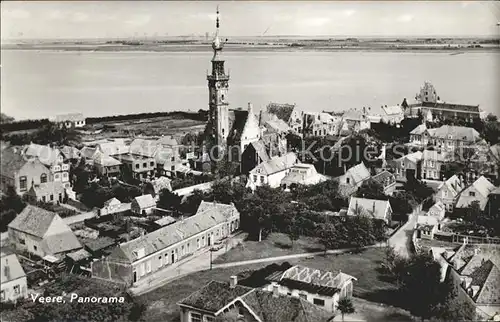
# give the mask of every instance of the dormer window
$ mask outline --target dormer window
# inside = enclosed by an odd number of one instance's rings
[[[137,257],[135,258],[139,259],[145,256],[145,249],[143,248],[139,248],[141,249],[137,249],[133,251],[133,254]]]

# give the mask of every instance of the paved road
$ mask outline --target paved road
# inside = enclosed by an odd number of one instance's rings
[[[411,244],[412,236],[417,218],[417,214],[412,214],[408,216],[408,220],[394,235],[389,238],[388,243],[390,246],[394,247],[395,252],[400,255],[405,257],[409,257],[412,252]]]

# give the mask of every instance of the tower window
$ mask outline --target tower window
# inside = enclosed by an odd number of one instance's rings
[[[221,95],[221,100],[223,101],[225,96],[223,95]]]
[[[223,128],[222,131],[223,136],[225,131]]]

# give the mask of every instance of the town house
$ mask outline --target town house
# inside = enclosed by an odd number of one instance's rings
[[[26,147],[23,153],[28,158],[38,158],[42,164],[43,164],[50,170],[51,176],[51,180],[46,181],[57,181],[62,182],[65,187],[68,188],[70,187],[69,174],[69,170],[70,166],[69,162],[64,162],[64,155],[58,149],[52,148],[49,146],[45,146],[32,143]]]
[[[248,179],[246,186],[254,190],[260,186],[268,185],[273,188],[279,187],[283,178],[287,175],[293,165],[299,162],[296,153],[291,152],[279,157],[272,157],[269,161],[261,163],[251,170],[249,174]]]
[[[146,279],[155,273],[167,268],[174,264],[188,257],[206,250],[216,242],[229,236],[239,228],[240,216],[234,205],[230,205],[207,202],[202,202],[195,215],[181,220],[135,239],[116,246],[109,256],[92,264],[92,276],[96,278],[114,281],[131,285]]]
[[[62,203],[66,202],[67,196],[66,189],[62,183],[62,182],[55,181],[51,182],[42,183],[38,185],[33,185],[30,189],[25,195],[33,202],[38,202],[55,204]]]
[[[396,179],[394,175],[388,171],[383,171],[371,177],[371,180],[373,180],[382,186],[384,194],[391,196],[393,193],[396,187]]]
[[[121,167],[122,163],[116,159],[103,153],[97,150],[93,157],[93,163],[97,172],[99,176],[118,177],[121,172]]]
[[[43,258],[48,255],[62,259],[66,253],[82,248],[80,243],[72,231],[69,227],[58,214],[28,204],[23,211],[8,225],[8,231],[9,239],[16,249],[21,251],[25,251]]]
[[[2,151],[0,160],[1,164],[1,169],[0,173],[1,177],[1,189],[5,192],[9,186],[13,187],[18,195],[24,195],[32,186],[53,181],[50,171],[46,166],[42,164],[38,158],[26,158],[13,148],[8,148]]]
[[[139,215],[147,215],[152,214],[153,211],[156,206],[156,202],[152,195],[151,194],[147,194],[147,195],[138,196],[133,199],[131,205],[131,209],[132,213]]]
[[[8,254],[3,249],[0,253],[0,274],[1,278],[0,289],[0,302],[13,302],[27,297],[27,280],[26,275],[15,253]]]
[[[396,180],[399,181],[406,182],[408,178],[415,178],[415,179],[420,177],[420,163],[423,155],[421,151],[417,151],[403,156],[394,160],[388,161],[388,166],[394,173]]]
[[[452,212],[456,201],[460,192],[464,187],[463,183],[457,175],[454,175],[448,179],[438,186],[438,188],[434,198],[436,202],[439,202],[443,204],[447,212]]]
[[[468,187],[459,193],[455,208],[466,208],[470,206],[474,201],[477,201],[481,210],[484,210],[487,203],[489,195],[496,187],[491,183],[483,176],[481,176]]]
[[[294,165],[293,165],[287,175],[283,178],[281,182],[281,186],[285,189],[289,189],[293,186],[302,185],[314,185],[325,181],[329,179],[327,176],[318,173],[314,165],[312,164],[299,163]]]
[[[421,124],[410,133],[410,141],[409,145],[421,148],[425,148],[429,145],[433,146],[438,150],[452,152],[459,148],[468,147],[477,144],[483,144],[479,133],[473,128],[468,127],[444,125],[438,128],[428,129],[425,124]]]
[[[337,127],[340,122],[340,118],[337,118],[327,113],[321,112],[307,112],[303,114],[303,137],[320,136],[320,137],[328,135],[336,135],[338,131],[336,131]]]
[[[218,319],[227,317],[231,320],[246,322],[303,322],[307,321],[322,322],[332,322],[335,315],[313,304],[302,298],[289,296],[280,294],[277,285],[272,292],[264,290],[238,285],[236,276],[231,276],[231,282],[212,281],[199,290],[193,293],[178,303],[180,310],[180,322],[214,322]]]
[[[380,220],[384,221],[387,225],[391,222],[393,213],[392,208],[388,200],[379,200],[363,198],[351,197],[350,200],[347,212],[347,216],[365,216],[369,218]]]
[[[336,178],[339,183],[339,187],[341,192],[343,196],[348,196],[355,192],[361,186],[363,182],[371,177],[370,172],[366,167],[362,161],[361,163],[348,169],[343,175]]]
[[[422,154],[421,169],[422,178],[425,179],[437,180],[441,180],[442,173],[441,172],[442,167],[448,159],[448,155],[446,152],[442,152],[438,150],[424,150]]]
[[[322,308],[329,312],[336,312],[339,300],[352,297],[353,287],[353,282],[357,278],[341,272],[335,273],[298,265],[286,269],[286,271],[280,271],[274,272],[266,278],[267,285],[262,288],[272,293],[276,287],[279,293],[285,295],[298,297]]]

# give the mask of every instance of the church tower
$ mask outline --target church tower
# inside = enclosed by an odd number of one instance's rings
[[[221,57],[221,53],[224,45],[219,36],[219,10],[217,7],[216,29],[216,33],[212,43],[213,53],[211,74],[207,75],[209,94],[209,131],[212,138],[212,142],[223,149],[226,146],[229,129],[229,104],[227,99],[227,95],[229,84],[229,75],[226,75],[224,67],[224,61]]]

